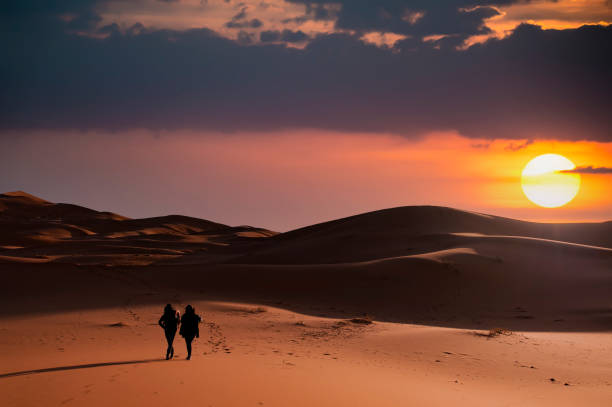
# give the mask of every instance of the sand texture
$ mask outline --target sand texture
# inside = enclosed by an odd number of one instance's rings
[[[0,390],[2,405],[13,406],[173,406],[612,406],[612,222],[583,224],[539,224],[439,207],[399,207],[336,220],[285,233],[248,226],[232,227],[209,221],[177,215],[134,220],[69,204],[55,204],[22,192],[0,194],[0,276],[4,290],[0,299]],[[185,344],[177,334],[175,359],[165,361],[165,338],[157,322],[167,302],[182,310],[190,303],[203,318],[191,361],[186,361]]]

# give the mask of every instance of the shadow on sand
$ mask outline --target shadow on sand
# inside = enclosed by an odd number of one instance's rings
[[[136,360],[128,361],[107,362],[86,364],[62,366],[55,367],[21,371],[0,374],[0,379],[18,376],[30,375],[35,374],[62,371],[82,369],[109,366],[141,364],[164,361],[166,360],[162,358],[155,359]]]
[[[367,315],[377,321],[486,331],[498,327],[521,332],[609,332],[612,328],[612,309],[609,305],[612,251],[599,251],[597,256],[572,253],[561,256],[556,250],[543,252],[528,245],[519,247],[519,255],[510,262],[481,256],[475,264],[460,264],[439,262],[421,258],[400,258],[360,263],[285,265],[245,264],[165,265],[108,267],[60,264],[0,264],[0,278],[12,287],[0,294],[0,319],[66,312],[110,308],[129,303],[131,307],[155,306],[159,312],[167,302],[229,301],[272,306],[307,315],[338,319]],[[539,267],[531,260],[547,255],[551,260],[550,267]]]

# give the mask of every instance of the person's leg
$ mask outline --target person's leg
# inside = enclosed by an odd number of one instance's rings
[[[169,357],[172,358],[173,358],[174,354],[173,342],[175,337],[176,332],[174,329],[172,332],[171,330],[169,341]]]
[[[167,342],[168,347],[167,345],[166,359],[169,359],[172,346],[173,338],[174,340],[174,335],[171,331],[167,330],[165,330],[165,335]]]
[[[186,336],[185,339],[188,354],[187,359],[189,360],[191,356],[192,347],[192,343],[193,337],[191,336]]]

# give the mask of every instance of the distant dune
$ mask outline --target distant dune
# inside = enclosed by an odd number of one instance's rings
[[[24,261],[45,259],[49,261],[80,264],[116,264],[145,265],[162,260],[200,252],[215,252],[208,257],[225,256],[226,248],[231,242],[237,245],[249,243],[255,238],[273,236],[275,232],[247,226],[233,227],[201,219],[177,215],[138,219],[131,219],[109,212],[100,212],[76,205],[50,202],[20,191],[0,194],[0,261]]]
[[[528,222],[434,206],[401,207],[372,212],[319,224],[281,234],[249,226],[233,227],[205,220],[175,215],[142,219],[130,219],[107,212],[99,212],[70,204],[55,204],[22,192],[0,194],[0,222],[2,226],[0,262],[24,270],[20,276],[42,267],[74,276],[66,279],[76,289],[85,285],[90,277],[74,275],[74,269],[51,265],[60,264],[120,271],[127,267],[141,279],[192,291],[204,290],[215,297],[234,300],[270,298],[281,298],[297,310],[306,310],[313,302],[373,314],[381,320],[424,323],[449,326],[477,326],[495,324],[524,329],[570,330],[577,329],[606,329],[612,319],[612,223],[550,224]],[[43,297],[50,283],[44,283],[39,294]],[[11,277],[18,292],[20,278]],[[31,279],[22,289],[32,291]]]
[[[386,209],[314,225],[278,235],[271,239],[268,247],[258,252],[235,260],[239,262],[247,262],[283,264],[301,264],[332,263],[362,261],[389,257],[424,253],[456,247],[466,240],[475,240],[458,234],[469,234],[531,237],[605,247],[612,247],[612,222],[596,223],[555,224],[528,222],[434,206],[414,206]]]
[[[280,234],[266,229],[247,226],[232,227],[211,221],[179,215],[173,215],[139,219],[131,219],[109,212],[100,212],[76,205],[50,202],[23,192],[0,193],[0,255],[9,258],[21,257],[23,261],[46,258],[50,261],[74,263],[94,255],[88,263],[146,265],[159,262],[180,263],[304,264],[322,264],[359,262],[428,253],[448,249],[489,236],[527,237],[611,248],[612,244],[612,222],[563,224],[534,223],[434,206],[401,207],[377,211],[323,223]],[[113,260],[112,255],[123,255]],[[78,252],[78,260],[73,256]]]

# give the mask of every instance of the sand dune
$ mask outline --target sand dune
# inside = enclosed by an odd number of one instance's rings
[[[23,192],[0,193],[0,248],[1,261],[28,261],[33,258],[45,258],[49,261],[79,264],[124,265],[145,265],[190,254],[206,254],[206,260],[200,255],[198,262],[215,260],[234,255],[233,246],[249,247],[259,238],[272,236],[277,233],[264,229],[247,226],[233,227],[210,221],[186,216],[174,215],[140,219],[132,219],[108,212],[101,212],[70,204],[56,204]]]
[[[287,264],[312,264],[360,261],[403,255],[423,253],[455,247],[463,240],[456,235],[459,233],[532,237],[612,248],[612,222],[597,223],[553,224],[527,222],[487,215],[472,213],[444,207],[423,206],[421,207],[401,207],[372,212],[319,224],[277,235],[268,242],[268,247],[262,249],[257,252],[237,259],[235,262]]]
[[[0,262],[9,263],[3,270],[20,269],[19,277],[11,277],[16,300],[35,288],[40,278],[26,277],[42,263],[59,264],[51,273],[74,291],[93,285],[82,272],[97,274],[112,272],[112,267],[122,267],[117,271],[178,290],[196,293],[202,291],[217,298],[257,302],[272,298],[286,302],[295,312],[312,313],[312,306],[324,304],[356,314],[368,313],[381,321],[416,323],[465,328],[502,326],[525,330],[608,330],[612,316],[612,304],[609,299],[612,286],[612,249],[608,243],[610,223],[560,225],[531,223],[438,207],[403,207],[363,214],[281,234],[250,227],[233,227],[181,215],[132,220],[115,216],[100,223],[98,212],[79,207],[77,217],[65,212],[65,219],[81,220],[79,227],[63,223],[55,228],[39,220],[32,224],[22,218],[22,225],[36,226],[36,236],[51,236],[44,244],[0,249]],[[12,224],[18,221],[10,213],[24,213],[22,207],[52,207],[56,204],[22,193],[7,195],[4,212]],[[98,303],[94,292],[89,298],[89,307],[108,306],[105,302]],[[44,296],[49,282],[44,278],[38,296]],[[62,276],[76,273],[61,265],[77,265],[78,276]],[[69,309],[83,307],[81,303],[69,304]]]
[[[0,299],[0,389],[9,405],[168,405],[178,402],[190,405],[354,406],[440,405],[475,406],[607,406],[612,398],[612,256],[612,223],[574,224],[538,224],[438,207],[403,207],[363,214],[280,234],[248,226],[235,227],[177,215],[137,220],[67,204],[55,204],[21,192],[0,195],[0,276],[6,287]],[[167,301],[182,307],[192,302],[205,318],[192,362],[162,361],[164,339],[155,322]],[[177,340],[178,356],[184,356],[183,344]],[[26,391],[36,385],[40,392]]]

